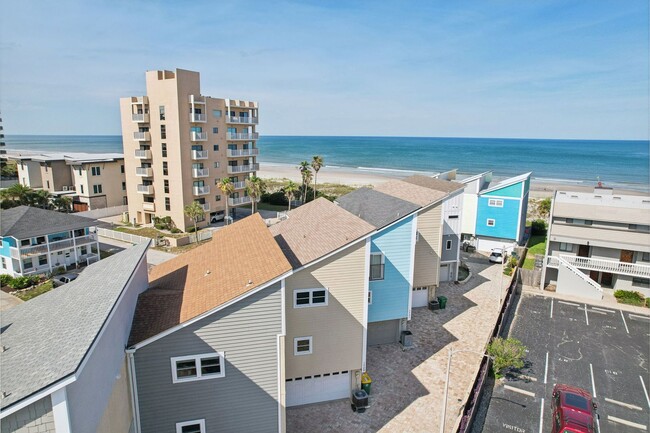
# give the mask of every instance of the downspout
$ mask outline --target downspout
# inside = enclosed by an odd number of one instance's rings
[[[131,396],[132,407],[134,424],[135,429],[134,430],[135,433],[141,433],[139,406],[137,394],[137,383],[134,357],[135,349],[127,349],[126,352],[127,356],[127,360],[129,375],[129,388]]]

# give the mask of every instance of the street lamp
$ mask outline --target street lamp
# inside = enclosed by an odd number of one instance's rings
[[[444,433],[446,424],[446,413],[447,407],[448,391],[450,371],[452,355],[458,353],[473,353],[484,357],[493,358],[485,353],[477,351],[463,349],[454,351],[450,348],[449,350],[446,377],[444,393],[443,402],[442,413],[441,415],[442,417],[440,425],[440,433]]]

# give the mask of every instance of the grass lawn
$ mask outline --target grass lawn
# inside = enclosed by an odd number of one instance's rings
[[[536,235],[531,237],[529,241],[529,245],[527,255],[523,265],[523,269],[534,269],[535,257],[536,254],[544,255],[546,248],[546,235]]]
[[[154,228],[149,227],[141,228],[137,228],[118,227],[114,230],[126,233],[155,239],[160,236],[164,236],[168,237],[177,238],[187,236],[187,234],[175,234],[165,233],[158,230]]]
[[[24,301],[27,301],[33,298],[49,291],[53,289],[53,284],[52,280],[49,280],[33,288],[18,292],[14,294],[17,297]]]
[[[263,210],[280,212],[285,211],[287,210],[288,206],[282,205],[273,205],[268,203],[264,203],[260,202],[257,206],[258,210]]]

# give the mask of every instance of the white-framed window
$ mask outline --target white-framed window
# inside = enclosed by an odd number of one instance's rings
[[[384,280],[385,257],[383,253],[370,253],[370,273],[369,278],[372,282],[372,280]]]
[[[225,377],[224,352],[214,352],[205,354],[185,356],[171,357],[172,382],[176,383],[216,378]]]
[[[370,289],[368,292],[368,304],[371,305],[372,303],[372,292]]]
[[[312,336],[306,336],[302,337],[294,337],[294,355],[299,356],[312,354],[313,350],[312,343]]]
[[[559,250],[561,251],[570,252],[573,250],[573,245],[574,244],[561,242],[559,246]]]
[[[488,206],[491,207],[503,207],[504,201],[501,199],[489,199],[488,202]]]
[[[445,246],[446,250],[451,250],[453,244],[452,240],[447,240]]]
[[[300,289],[294,290],[294,308],[314,307],[321,306],[328,306],[328,292],[327,288],[311,288],[309,289]]]
[[[494,227],[495,225],[495,219],[488,218],[486,222],[486,225],[489,227]]]
[[[195,420],[176,423],[176,433],[206,433],[205,422],[204,418],[199,420]]]

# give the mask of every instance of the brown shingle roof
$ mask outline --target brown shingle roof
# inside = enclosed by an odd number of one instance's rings
[[[426,206],[443,198],[447,193],[435,190],[422,186],[400,180],[393,180],[377,185],[374,189],[385,194],[402,199],[421,206]]]
[[[288,219],[269,227],[270,231],[293,267],[298,268],[332,252],[375,230],[373,226],[324,198],[320,198],[290,212]]]
[[[269,232],[265,223],[257,213],[215,233],[211,241],[177,257],[154,267],[149,274],[149,289],[139,296],[129,342],[129,346],[135,344],[219,306],[270,281],[292,269],[282,252]]]
[[[465,187],[465,184],[457,182],[438,179],[426,176],[420,175],[414,175],[404,179],[402,179],[406,182],[431,189],[448,193],[451,193]]]

